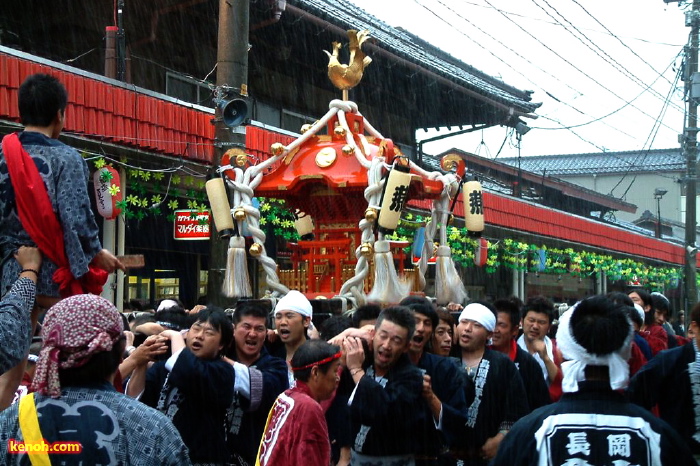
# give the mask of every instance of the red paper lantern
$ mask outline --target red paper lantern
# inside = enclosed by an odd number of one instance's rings
[[[474,262],[477,267],[482,267],[486,264],[488,256],[488,240],[484,238],[478,238],[474,258]]]

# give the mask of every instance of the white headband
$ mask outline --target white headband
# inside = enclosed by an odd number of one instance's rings
[[[589,354],[574,338],[570,326],[571,317],[579,302],[561,316],[556,336],[557,345],[565,360],[561,365],[563,374],[562,387],[563,392],[568,393],[578,391],[578,382],[585,380],[585,367],[589,365],[602,366],[609,366],[610,386],[614,391],[626,387],[629,379],[629,368],[628,361],[631,351],[631,343],[634,333],[631,323],[629,327],[629,333],[621,347],[615,352],[604,355],[597,355]]]
[[[312,317],[313,311],[311,304],[307,298],[300,292],[296,290],[291,290],[281,299],[276,303],[274,314],[283,311],[291,311],[296,312],[305,317]]]
[[[483,326],[487,331],[492,332],[494,331],[496,323],[496,318],[493,312],[484,305],[476,303],[472,303],[467,305],[460,314],[458,321],[461,322],[464,320],[471,320],[477,322]]]
[[[164,311],[165,310],[178,306],[177,302],[171,299],[164,299],[159,305],[156,312]]]

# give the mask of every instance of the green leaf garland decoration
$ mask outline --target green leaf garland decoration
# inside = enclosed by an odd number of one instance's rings
[[[628,258],[620,259],[608,254],[600,254],[584,250],[550,248],[543,245],[529,244],[510,237],[494,242],[490,242],[484,269],[488,274],[493,274],[501,267],[522,270],[540,270],[539,250],[546,250],[543,273],[560,275],[567,274],[577,277],[588,277],[602,272],[611,280],[637,281],[641,285],[653,291],[661,291],[678,285],[683,275],[682,267],[656,267]],[[127,191],[116,205],[127,219],[137,218],[141,220],[148,215],[164,215],[167,221],[172,222],[175,218],[174,211],[184,204],[189,209],[198,212],[208,212],[208,202],[204,190],[205,182],[188,174],[183,178],[187,189],[181,189],[183,177],[173,173],[169,183],[160,183],[166,177],[164,172],[152,172],[130,167],[125,171]],[[298,236],[294,227],[295,216],[282,199],[259,198],[261,215],[259,222],[261,226],[274,225],[276,234],[288,241],[298,241]],[[478,241],[468,236],[466,228],[449,226],[447,235],[454,262],[465,268],[475,267],[474,256]],[[416,230],[428,222],[431,217],[407,212],[402,216],[396,231],[386,239],[410,242],[404,252],[410,253]],[[109,165],[102,156],[92,161],[96,170]],[[109,189],[112,196],[120,192],[120,187],[113,183]],[[167,200],[167,210],[150,206]],[[112,177],[106,170],[100,176],[109,182]],[[121,157],[119,163],[126,164],[128,159]]]
[[[293,211],[287,207],[285,201],[280,199],[259,197],[261,217],[259,221],[260,226],[274,225],[274,234],[283,238],[288,241],[297,242],[299,237],[294,226],[295,217]]]
[[[484,271],[490,274],[494,273],[502,266],[512,269],[538,271],[540,266],[539,250],[544,250],[546,255],[542,273],[559,275],[568,274],[577,277],[588,277],[603,272],[612,280],[638,281],[641,285],[653,291],[662,291],[667,288],[677,286],[683,274],[681,267],[655,267],[629,258],[618,259],[608,254],[600,254],[588,251],[578,251],[571,248],[561,249],[532,244],[506,237],[495,244],[490,242]],[[468,236],[466,228],[449,227],[447,234],[453,260],[462,267],[476,267],[473,261],[477,244],[476,240]],[[425,225],[426,219],[416,216],[406,215],[401,218],[396,231],[388,239],[407,239],[412,242],[417,228]],[[697,283],[700,287],[700,277]]]
[[[143,219],[147,216],[165,216],[166,220],[174,221],[175,216],[171,213],[186,203],[191,209],[200,213],[208,212],[208,202],[205,191],[205,183],[203,179],[188,174],[184,179],[191,187],[185,191],[176,187],[184,177],[176,174],[171,175],[170,183],[161,182],[166,178],[166,172],[152,171],[129,166],[124,172],[126,177],[125,181],[126,189],[122,201],[117,202],[116,206],[121,209],[124,218],[131,219]],[[94,166],[98,170],[111,165],[102,156],[92,161]],[[113,175],[105,170],[100,173],[101,180],[108,183],[113,179]],[[116,195],[122,191],[121,187],[113,183],[108,188],[111,195]],[[118,163],[125,165],[129,161],[123,156]],[[159,205],[166,200],[167,204]]]

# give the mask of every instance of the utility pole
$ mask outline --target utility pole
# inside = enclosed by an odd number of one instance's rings
[[[125,34],[123,20],[123,14],[125,6],[124,4],[124,0],[118,0],[117,5],[117,22],[116,53],[117,57],[116,70],[116,78],[121,81],[126,81],[126,47]]]
[[[697,301],[696,264],[696,224],[697,180],[697,142],[698,132],[697,111],[700,98],[700,92],[696,91],[694,83],[697,82],[700,86],[700,73],[698,73],[698,53],[700,25],[700,0],[693,0],[691,10],[686,12],[686,26],[691,27],[690,42],[687,52],[687,65],[686,93],[688,104],[687,122],[682,139],[682,149],[685,153],[687,164],[686,190],[685,247],[685,275],[686,297],[686,310],[691,309]]]
[[[249,32],[249,0],[220,0],[217,53],[216,98],[223,98],[230,92],[247,95]],[[225,308],[226,298],[221,293],[226,264],[228,239],[220,239],[213,230],[210,240],[209,270],[207,292],[208,302]],[[229,149],[236,146],[245,149],[245,126],[230,128],[224,123],[221,110],[217,105],[214,123],[216,144],[215,150],[214,167],[220,166],[222,156]]]

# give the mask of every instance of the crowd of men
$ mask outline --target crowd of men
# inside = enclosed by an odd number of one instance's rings
[[[425,297],[412,296],[390,306],[362,305],[350,313],[315,322],[311,302],[299,291],[291,291],[269,308],[262,302],[242,301],[231,311],[200,305],[188,310],[175,299],[162,300],[153,312],[127,318],[99,294],[109,274],[126,266],[102,246],[87,190],[88,167],[78,152],[57,140],[66,120],[67,91],[56,77],[37,73],[26,78],[18,91],[18,111],[25,130],[5,136],[0,147],[0,260],[2,295],[0,303],[0,464],[313,466],[514,465],[693,465],[700,457],[700,304],[670,325],[671,303],[661,294],[640,290],[585,298],[567,310],[542,297],[451,304],[441,308]]]
[[[65,125],[68,94],[54,75],[27,75],[16,94],[22,130],[4,137],[0,146],[0,287],[0,464],[346,466],[479,465],[492,464],[636,465],[695,464],[700,457],[700,304],[671,324],[671,305],[664,295],[640,290],[585,298],[570,309],[557,308],[545,297],[450,304],[441,308],[425,297],[412,296],[384,308],[372,303],[355,308],[349,316],[332,316],[316,327],[311,303],[301,292],[291,291],[268,309],[262,302],[244,301],[228,312],[203,304],[187,310],[175,299],[162,300],[153,312],[128,319],[100,294],[109,274],[126,265],[101,245],[88,191],[88,166],[78,151],[57,140]]]
[[[692,309],[685,338],[682,327],[672,334],[665,329],[670,306],[664,296],[635,289],[629,296],[622,293],[588,297],[565,311],[539,295],[523,303],[514,298],[439,307],[425,297],[411,296],[393,306],[363,305],[347,316],[331,316],[316,327],[310,301],[294,290],[277,302],[271,313],[262,301],[242,301],[232,310],[200,306],[188,311],[176,300],[163,300],[154,312],[125,317],[101,297],[88,294],[63,299],[49,309],[41,325],[41,347],[12,405],[0,413],[0,460],[5,464],[30,464],[27,452],[17,450],[17,442],[79,442],[82,451],[69,455],[51,449],[45,456],[57,464],[107,464],[360,465],[613,464],[695,464],[700,454],[700,363],[697,341],[700,337],[700,305]],[[4,320],[33,308],[35,273],[23,274],[0,304],[0,317]],[[26,348],[17,332],[28,334],[28,316],[0,346],[4,371],[13,366]],[[36,269],[42,261],[33,248],[21,248],[16,259]]]

